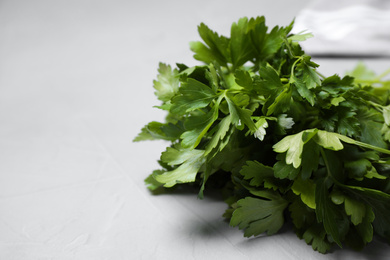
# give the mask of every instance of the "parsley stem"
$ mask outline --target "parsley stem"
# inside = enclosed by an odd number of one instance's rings
[[[325,76],[317,70],[315,70],[317,74],[318,75],[323,79],[325,79],[327,77]]]
[[[388,69],[378,76],[376,78],[379,80],[383,78],[389,74],[390,74],[390,68]]]
[[[286,83],[289,82],[289,79],[285,78],[282,78],[280,79],[282,83]]]
[[[383,106],[374,102],[373,102],[369,100],[367,101],[366,102],[366,103],[372,106],[377,110],[382,113],[383,111]]]
[[[291,57],[289,58],[294,58],[294,55],[290,45],[286,37],[284,37],[283,40],[286,46],[288,55]]]
[[[298,57],[297,59],[293,64],[291,68],[291,72],[292,78],[291,77],[290,82],[292,80],[294,76],[293,77],[295,69],[297,63],[302,60],[302,56]]]
[[[323,147],[320,147],[320,152],[323,158],[325,165],[325,166],[327,170],[327,174],[328,176],[326,177],[330,177],[333,181],[334,179],[334,178],[330,170],[329,162],[327,157],[326,155]]]
[[[390,81],[384,81],[380,80],[380,78],[378,77],[379,79],[369,80],[365,80],[355,79],[355,83],[362,84],[372,85],[377,83],[380,84],[390,83]]]

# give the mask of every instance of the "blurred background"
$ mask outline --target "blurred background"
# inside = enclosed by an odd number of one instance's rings
[[[379,74],[390,67],[389,51],[389,22],[388,1],[350,1],[349,5],[341,5],[331,8],[322,1],[251,0],[235,1],[228,0],[166,1],[147,0],[141,1],[109,0],[0,0],[0,259],[212,259],[216,257],[227,259],[240,259],[270,257],[277,259],[365,259],[373,257],[387,259],[390,254],[387,245],[378,240],[361,253],[341,250],[329,255],[320,255],[303,241],[298,239],[291,230],[286,230],[275,236],[249,240],[237,229],[230,228],[221,216],[226,207],[224,203],[211,197],[199,202],[194,194],[182,194],[174,196],[152,196],[144,186],[143,180],[157,167],[157,161],[166,144],[162,142],[131,143],[133,139],[144,125],[151,121],[161,121],[165,114],[152,107],[160,103],[154,98],[152,83],[157,74],[158,63],[195,65],[188,43],[199,39],[196,26],[203,22],[219,34],[229,35],[230,25],[242,17],[265,16],[269,27],[287,25],[295,18],[299,30],[307,29],[320,38],[309,39],[304,47],[321,66],[320,70],[324,75],[343,74],[361,61]],[[351,27],[352,21],[361,21],[365,13],[372,22],[364,34],[361,25]],[[332,36],[332,28],[342,28],[348,28]]]

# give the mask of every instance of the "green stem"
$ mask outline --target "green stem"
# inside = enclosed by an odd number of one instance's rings
[[[324,148],[320,147],[320,152],[323,158],[325,165],[325,166],[327,170],[327,177],[329,177],[333,180],[335,180],[335,178],[333,176],[331,171],[330,170],[329,162],[324,150]]]
[[[355,79],[356,84],[357,83],[370,85],[377,84],[377,83],[382,84],[390,82],[390,81],[383,81],[379,79],[369,80],[363,80]]]
[[[355,140],[346,136],[338,134],[339,139],[344,142],[355,145],[365,148],[377,151],[385,154],[389,154],[390,156],[390,150],[382,148],[365,143],[358,141]]]
[[[293,52],[287,38],[285,36],[283,39],[287,48],[288,52],[288,55],[291,57],[289,58],[294,58],[295,56],[293,53]]]
[[[282,78],[280,79],[282,83],[286,83],[289,82],[289,79],[285,78]]]
[[[383,106],[374,102],[373,102],[369,100],[368,101],[361,99],[364,101],[368,104],[372,106],[380,112],[383,112]]]
[[[317,74],[318,75],[323,79],[327,78],[325,77],[327,76],[325,76],[321,73],[317,71],[319,70],[315,70]]]
[[[292,83],[294,80],[293,79],[295,67],[298,62],[302,60],[302,56],[298,57],[297,59],[293,64],[291,68],[291,75],[290,82]]]
[[[378,76],[375,78],[379,80],[383,78],[389,74],[390,74],[390,68],[388,69]]]

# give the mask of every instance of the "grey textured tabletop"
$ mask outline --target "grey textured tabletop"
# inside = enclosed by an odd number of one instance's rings
[[[157,161],[166,144],[162,142],[131,143],[145,123],[161,120],[164,114],[152,107],[159,104],[153,94],[152,81],[157,76],[158,62],[195,64],[188,43],[199,39],[196,28],[202,21],[218,32],[228,34],[231,23],[242,17],[265,16],[269,25],[287,25],[310,1],[255,0],[233,1],[212,0],[180,1],[71,0],[66,1],[34,0],[2,0],[0,4],[0,253],[0,259],[10,260],[67,259],[333,259],[390,259],[389,245],[375,240],[362,253],[344,249],[324,255],[315,252],[288,227],[274,236],[247,239],[239,229],[230,227],[222,217],[226,204],[214,197],[207,196],[202,202],[192,193],[154,196],[145,188],[144,178],[158,167]],[[354,58],[337,59],[315,58],[324,74],[342,73],[353,68],[361,59],[374,71],[381,72],[390,67],[390,59]]]

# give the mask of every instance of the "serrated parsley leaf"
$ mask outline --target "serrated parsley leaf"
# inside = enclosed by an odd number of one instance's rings
[[[269,116],[273,114],[278,114],[286,112],[290,107],[292,94],[292,89],[291,87],[287,87],[280,93],[276,93],[268,100],[273,100],[272,104],[270,104],[267,110],[266,115]]]
[[[285,179],[294,180],[298,175],[300,170],[299,169],[294,167],[293,164],[287,164],[285,159],[286,155],[284,154],[282,154],[277,156],[278,161],[273,166],[275,178],[276,177],[280,179]]]
[[[284,220],[283,213],[288,204],[286,200],[281,197],[274,196],[274,198],[270,200],[248,197],[242,199],[237,202],[238,207],[233,213],[230,223],[231,226],[239,226],[240,229],[245,229],[244,236],[248,237],[252,236],[256,236],[265,232],[269,235],[274,234],[283,226]]]
[[[183,130],[180,125],[175,125],[171,123],[164,124],[159,122],[152,121],[147,125],[143,128],[139,134],[133,141],[137,142],[138,141],[151,140],[155,140],[159,139],[172,141],[177,139],[180,134],[181,134]]]
[[[298,93],[304,98],[313,106],[314,106],[316,97],[314,92],[311,91],[307,86],[306,82],[303,80],[294,76],[293,75],[291,82],[292,83],[296,86]]]
[[[147,126],[146,126],[142,128],[140,133],[133,139],[133,142],[136,142],[148,140],[156,140],[156,138],[152,136],[150,132],[148,130]]]
[[[175,114],[182,115],[186,113],[197,109],[206,107],[216,96],[216,93],[208,86],[196,80],[189,78],[186,82],[182,83],[182,84],[179,90],[180,94],[173,97],[172,100],[172,105],[170,111]]]
[[[308,39],[313,37],[313,34],[311,33],[305,33],[305,31],[295,34],[292,35],[287,38],[293,41],[304,41]]]
[[[312,140],[311,140],[306,143],[305,144],[305,149],[303,149],[302,156],[301,155],[302,160],[301,167],[301,176],[303,180],[309,179],[311,177],[312,173],[316,171],[318,168],[319,164],[320,152],[320,148],[317,143],[316,143]]]
[[[347,192],[353,196],[357,196],[358,200],[364,200],[365,203],[371,207],[373,212],[374,212],[375,218],[370,217],[370,219],[373,219],[373,227],[377,234],[390,241],[390,218],[388,217],[390,214],[390,209],[388,206],[390,202],[390,195],[381,191],[368,188],[360,187],[355,186],[343,185],[344,191]]]
[[[381,133],[383,136],[384,140],[388,141],[389,143],[390,141],[390,127],[384,124],[381,129]]]
[[[257,186],[257,187],[261,186],[269,179],[274,177],[273,167],[266,166],[256,161],[248,161],[246,165],[242,167],[240,174],[243,175],[245,180],[250,180],[250,185],[253,186]]]
[[[231,31],[230,50],[233,68],[237,68],[241,66],[253,58],[254,54],[254,49],[252,44],[250,40],[250,37],[248,33],[248,19],[244,17],[240,19],[237,23],[233,23],[231,27]]]
[[[258,17],[253,19],[250,19],[249,23],[251,28],[250,33],[256,55],[256,59],[260,61],[260,60],[265,59],[276,53],[280,48],[283,41],[283,37],[289,32],[283,28],[276,26],[267,34],[268,28],[265,23],[265,19],[262,15],[262,17]]]
[[[330,132],[319,130],[318,130],[315,137],[314,136],[314,141],[321,146],[327,149],[333,150],[336,151],[343,149],[344,147],[340,140],[340,135]]]
[[[303,235],[303,238],[307,244],[311,244],[313,249],[316,250],[321,253],[325,253],[329,251],[331,248],[331,243],[326,239],[327,234],[323,227],[322,226],[317,224],[312,226],[305,231]]]
[[[249,109],[239,107],[234,101],[234,99],[227,96],[225,98],[228,104],[229,111],[232,117],[231,119],[233,124],[237,126],[237,127],[242,123],[246,125],[249,129],[251,131],[254,133],[257,129],[257,128],[251,117],[252,113],[252,111],[248,110]]]
[[[295,179],[291,189],[296,195],[300,195],[302,202],[304,202],[309,208],[314,209],[316,208],[315,197],[315,193],[316,187],[315,183],[311,180],[304,180],[300,178],[296,178],[298,179]]]
[[[207,132],[212,125],[218,118],[218,107],[214,106],[210,111],[205,114],[197,116],[188,117],[184,124],[185,128],[189,129],[181,135],[182,140],[181,144],[187,148],[195,148],[199,144],[203,137]]]
[[[347,214],[347,215],[351,216],[351,222],[355,225],[361,224],[366,214],[367,209],[364,203],[360,201],[358,201],[349,197],[346,197],[345,200],[344,205],[345,203],[345,210]]]
[[[267,66],[263,66],[259,68],[260,77],[265,81],[264,84],[260,84],[260,89],[256,89],[261,93],[259,94],[263,94],[268,95],[266,94],[273,92],[270,90],[282,88],[283,86],[280,77],[278,73],[273,67],[268,64]],[[264,92],[263,88],[268,90]]]
[[[297,65],[296,70],[298,70],[301,78],[306,85],[308,89],[312,89],[316,87],[321,85],[321,80],[314,67],[318,67],[318,65],[310,61],[310,57],[309,56],[305,56],[299,64]]]
[[[317,221],[322,222],[327,233],[332,236],[332,239],[342,248],[340,233],[338,227],[337,219],[340,218],[340,213],[330,199],[328,188],[328,183],[326,179],[321,179],[317,181],[316,186],[315,199],[316,205],[316,209]]]
[[[218,151],[222,150],[227,143],[225,142],[221,145],[217,145],[221,143],[219,142],[224,139],[228,132],[230,128],[232,122],[231,121],[231,115],[227,115],[229,116],[224,117],[219,123],[216,131],[212,138],[207,145],[205,151],[205,155],[208,155],[214,148],[218,147]]]
[[[286,152],[286,164],[293,164],[294,168],[298,168],[301,164],[301,156],[303,149],[304,144],[308,142],[317,132],[317,129],[312,129],[310,130],[306,130],[296,134],[287,136],[273,146],[274,152],[282,153]]]
[[[372,211],[370,207],[365,203],[345,194],[346,193],[344,193],[340,191],[335,191],[331,193],[331,198],[334,203],[338,205],[344,204],[345,211],[347,215],[351,217],[351,222],[356,226],[362,223],[367,214],[371,215]]]
[[[253,87],[253,80],[251,76],[248,71],[242,70],[236,70],[235,75],[235,80],[237,84],[247,89],[247,90],[251,90]]]
[[[384,106],[382,111],[384,120],[386,125],[390,126],[390,105],[386,106]]]
[[[205,161],[204,154],[204,150],[199,150],[195,149],[191,150],[189,149],[183,150],[179,150],[171,148],[166,151],[162,157],[163,161],[170,165],[181,165],[176,168],[170,171],[165,172],[161,174],[155,174],[153,175],[156,181],[160,183],[164,184],[164,187],[171,187],[179,183],[183,183],[194,182],[195,178],[201,167]]]
[[[176,69],[172,70],[171,66],[160,62],[158,70],[159,74],[157,77],[157,80],[154,81],[154,87],[156,91],[155,94],[160,101],[166,102],[170,100],[177,92],[179,88],[179,83],[178,72]]]
[[[165,172],[162,170],[156,170],[144,180],[145,184],[149,190],[154,191],[163,186],[163,183],[158,182],[154,177],[155,176],[163,174]]]
[[[222,65],[226,65],[230,61],[230,57],[229,48],[230,40],[224,36],[220,36],[215,32],[214,32],[207,26],[203,23],[201,23],[198,28],[198,31],[200,36],[206,44],[206,45],[200,42],[191,42],[190,45],[191,50],[195,53],[194,58],[198,60],[202,61],[208,64],[215,61]]]

